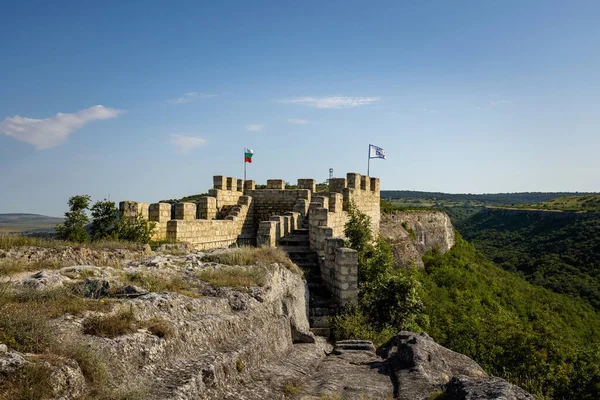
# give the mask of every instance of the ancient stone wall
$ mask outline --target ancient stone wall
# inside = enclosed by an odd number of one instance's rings
[[[304,217],[308,211],[307,207],[311,199],[311,192],[307,189],[268,189],[263,189],[247,190],[245,194],[253,198],[253,212],[255,223],[257,229],[260,222],[270,220],[271,216],[278,215],[283,215],[288,212],[298,212]],[[271,187],[283,187],[283,180],[269,180]]]
[[[325,254],[324,261],[321,265],[321,278],[332,294],[335,300],[340,304],[357,299],[358,293],[358,280],[357,276],[358,268],[358,251],[344,247],[344,240],[340,238],[327,238],[325,241]]]
[[[252,245],[263,243],[275,246],[279,239],[297,229],[308,227],[311,245],[321,256],[325,256],[325,239],[344,236],[344,226],[348,219],[347,209],[351,203],[371,217],[373,230],[377,232],[379,225],[379,180],[351,173],[344,179],[331,179],[330,193],[315,193],[317,182],[313,179],[298,179],[298,189],[285,189],[285,181],[281,179],[268,179],[266,189],[256,189],[254,181],[248,181],[220,175],[213,177],[213,188],[209,190],[209,196],[203,197],[196,203],[178,203],[173,205],[160,203],[151,204],[128,201],[119,204],[124,216],[140,215],[157,223],[157,229],[154,236],[155,240],[186,241],[191,243],[198,249],[217,247],[225,247],[234,243]]]
[[[170,219],[171,221],[172,209],[172,205],[169,203],[154,203],[149,205],[149,220],[156,223],[154,235],[153,235],[152,239],[158,241],[162,241],[166,240],[167,232],[167,224]]]

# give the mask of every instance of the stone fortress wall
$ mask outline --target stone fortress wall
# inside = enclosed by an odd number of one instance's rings
[[[120,208],[125,218],[138,215],[156,223],[154,241],[187,242],[199,250],[228,247],[235,244],[240,245],[277,246],[279,240],[297,229],[308,229],[311,248],[317,252],[321,259],[321,276],[338,300],[342,302],[355,297],[357,293],[356,269],[357,258],[354,250],[343,248],[344,226],[348,219],[348,210],[352,205],[372,218],[371,230],[378,235],[380,216],[380,179],[349,172],[346,178],[334,178],[329,181],[329,192],[316,192],[316,181],[312,179],[297,179],[297,189],[286,189],[284,179],[269,179],[265,189],[257,189],[254,181],[222,176],[213,176],[213,188],[208,191],[208,196],[202,198],[196,203],[155,203],[151,204],[129,201],[120,202]]]

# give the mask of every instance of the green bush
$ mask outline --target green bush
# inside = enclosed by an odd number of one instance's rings
[[[140,214],[134,217],[125,217],[121,216],[117,228],[117,234],[118,239],[123,240],[140,243],[150,243],[157,223],[148,221]]]

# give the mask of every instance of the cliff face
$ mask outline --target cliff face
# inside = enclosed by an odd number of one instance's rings
[[[434,250],[444,253],[451,249],[455,243],[455,232],[449,217],[446,213],[439,211],[418,211],[402,212],[398,211],[391,214],[382,214],[380,231],[383,236],[391,240],[395,263],[397,267],[404,267],[412,265],[423,267],[422,256],[429,251]]]

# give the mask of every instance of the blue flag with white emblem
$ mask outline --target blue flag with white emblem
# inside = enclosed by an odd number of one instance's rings
[[[380,147],[373,145],[370,144],[369,151],[369,158],[377,158],[386,159],[386,155],[384,149]]]

